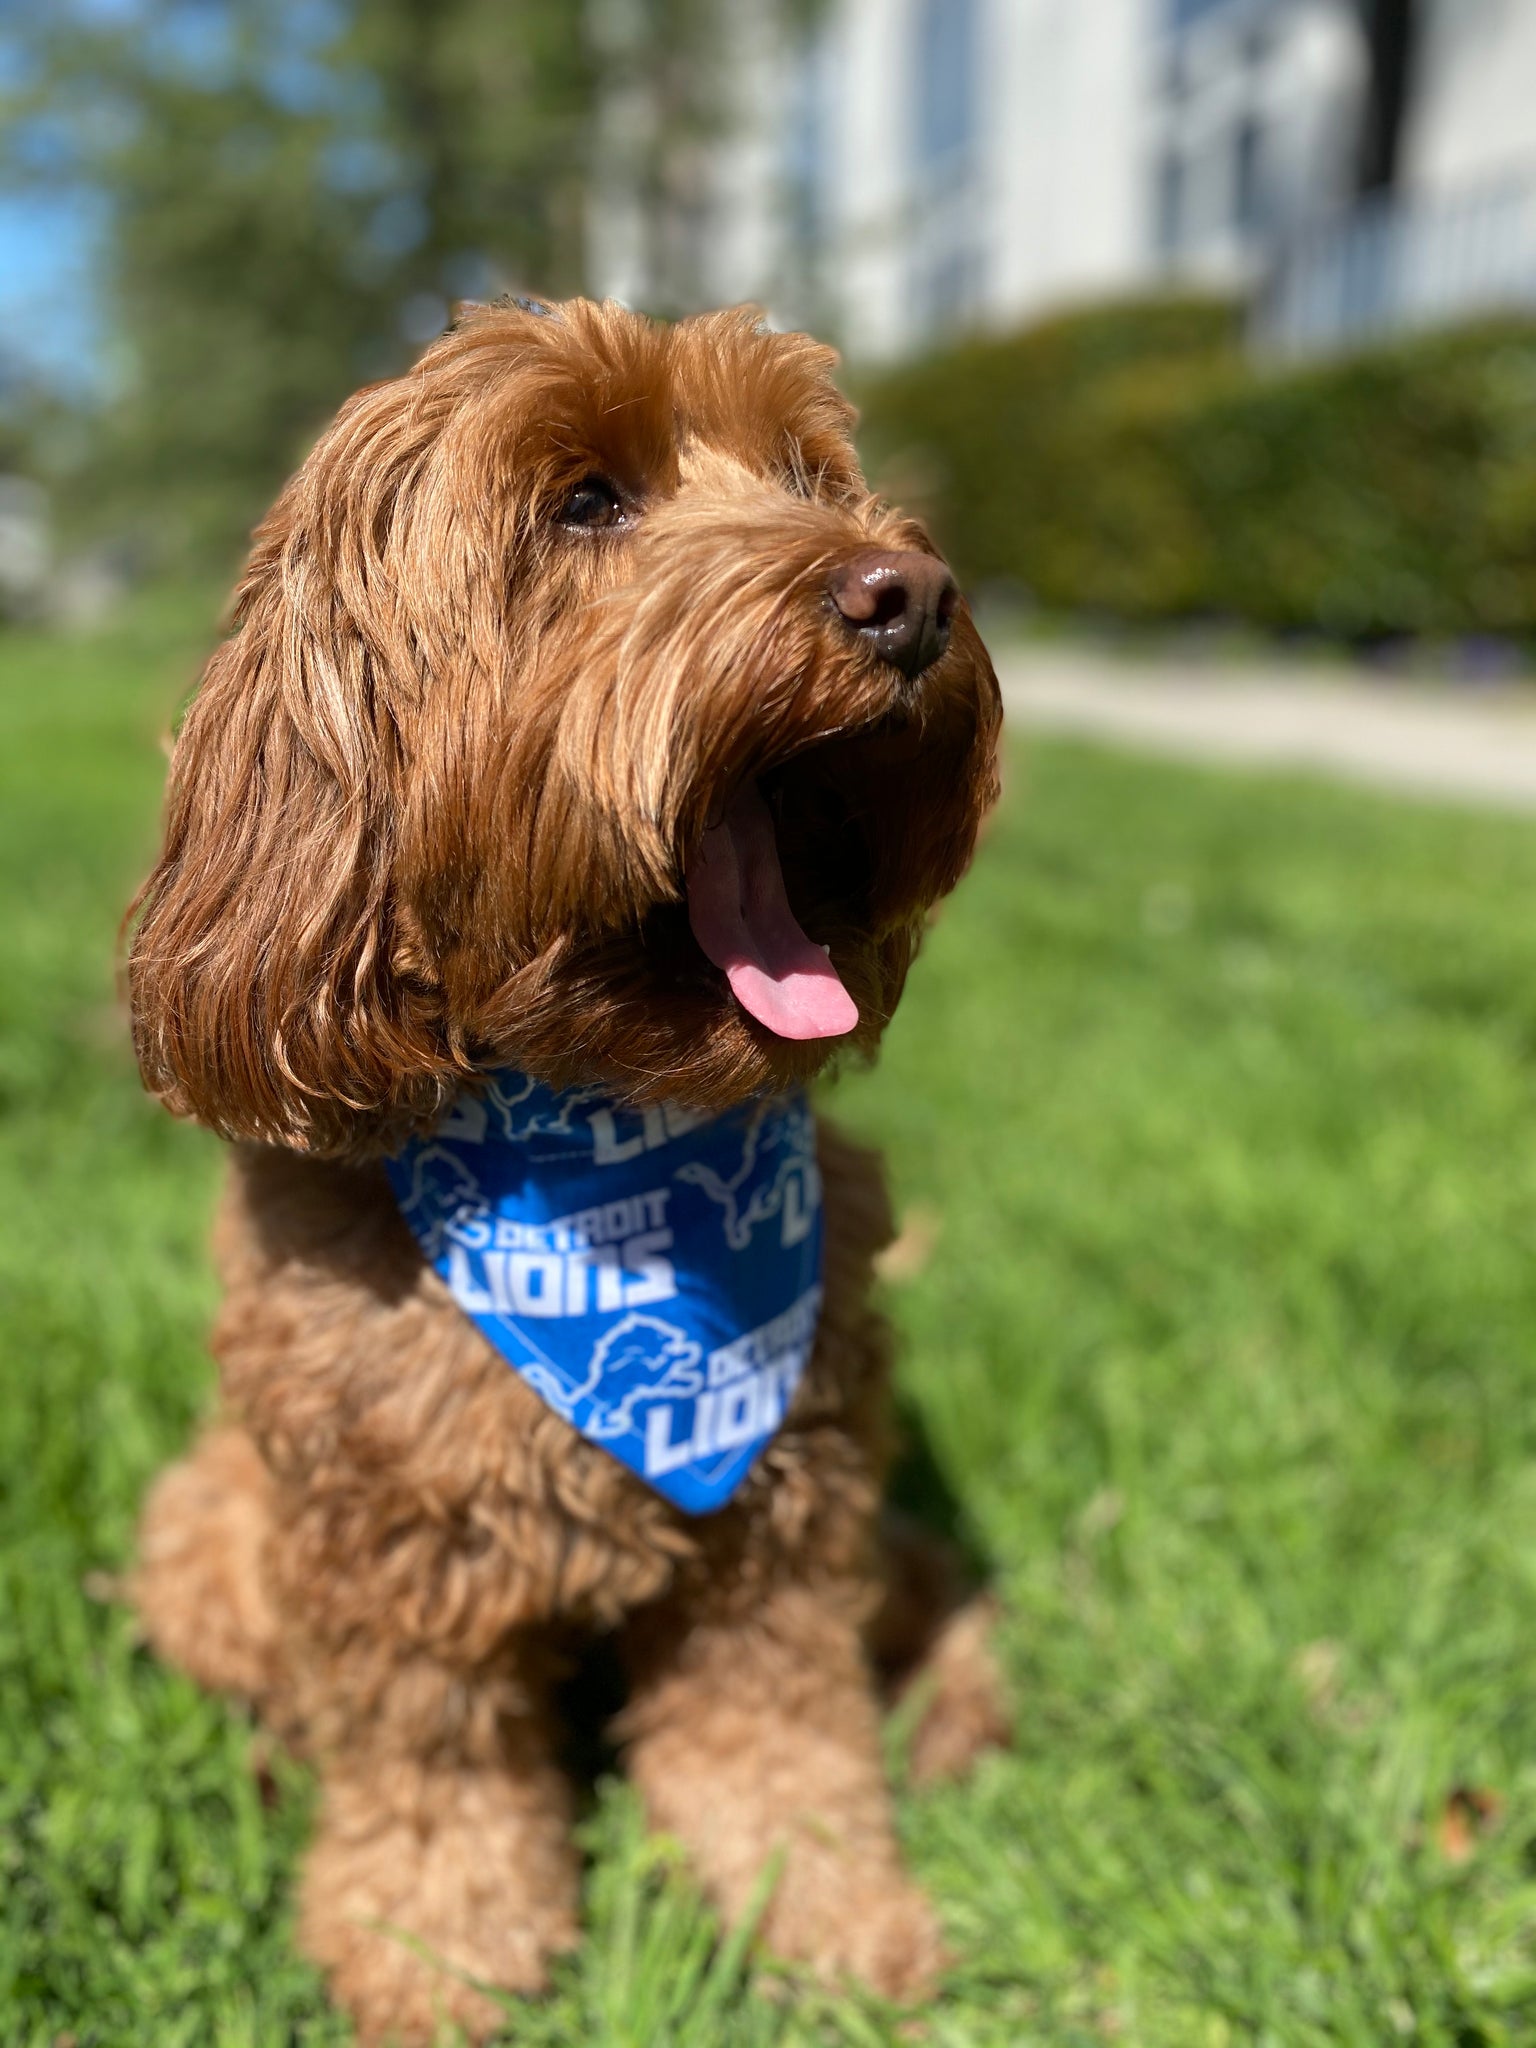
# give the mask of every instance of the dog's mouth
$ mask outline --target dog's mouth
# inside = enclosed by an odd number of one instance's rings
[[[858,1024],[859,1012],[826,951],[806,934],[791,909],[783,873],[774,818],[756,782],[746,781],[735,790],[718,821],[706,829],[684,875],[690,927],[702,951],[724,974],[737,1001],[756,1021],[781,1038],[804,1041],[844,1036]]]

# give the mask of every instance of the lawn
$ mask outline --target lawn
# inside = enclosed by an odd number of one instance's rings
[[[860,2001],[762,1995],[616,1784],[600,1785],[589,1815],[588,1944],[544,2003],[509,2011],[507,2041],[563,2048],[767,2048],[789,2043],[1146,2044],[1150,2048],[1536,2042],[1536,824],[1408,806],[1296,780],[1238,779],[1044,745],[1020,760],[978,870],[940,921],[880,1068],[830,1092],[839,1113],[889,1146],[900,1204],[939,1235],[929,1262],[892,1287],[913,1421],[997,1575],[1018,1742],[963,1786],[901,1799],[910,1856],[943,1907],[958,1965],[923,2029]],[[110,978],[114,922],[151,845],[164,729],[208,625],[198,606],[148,603],[99,639],[0,641],[0,1357],[0,2041],[31,2047],[342,2042],[348,2034],[289,1945],[289,1883],[310,1785],[233,1711],[152,1664],[109,1591],[147,1478],[183,1442],[210,1389],[200,1337],[212,1300],[202,1249],[217,1149],[140,1099]]]

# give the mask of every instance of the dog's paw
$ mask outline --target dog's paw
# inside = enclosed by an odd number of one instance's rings
[[[996,1603],[986,1594],[972,1599],[946,1622],[910,1686],[918,1707],[908,1746],[908,1776],[915,1786],[961,1777],[985,1750],[1010,1746],[1012,1731],[1006,1688],[989,1640],[997,1618]]]
[[[539,1912],[520,1898],[502,1915],[463,1913],[463,1898],[366,1899],[351,1888],[344,1897],[330,1898],[324,1890],[337,1873],[323,1851],[312,1859],[305,1890],[301,1937],[303,1947],[326,1971],[331,1998],[352,2016],[361,2048],[431,2048],[450,2024],[481,2043],[508,2023],[507,2004],[490,1993],[533,1995],[547,1989],[550,1955],[575,1944],[574,1916],[559,1910]]]
[[[432,2048],[446,2040],[484,2043],[508,2024],[507,2008],[441,1962],[405,1948],[398,1937],[378,1938],[356,1933],[327,1977],[331,1997],[354,2021],[358,2048]],[[506,1986],[533,1994],[546,1988],[542,1970],[520,1986]]]
[[[936,1915],[925,1894],[897,1873],[879,1884],[847,1874],[845,1880],[829,1887],[797,1885],[791,1864],[761,1929],[764,1945],[776,1956],[807,1965],[820,1979],[833,1984],[853,1979],[887,2000],[903,2005],[920,2003],[933,1994],[947,1961]]]
[[[243,1429],[224,1425],[207,1431],[189,1456],[162,1471],[147,1500],[139,1531],[139,1558],[125,1588],[154,1651],[211,1690],[236,1694],[264,1704],[280,1680],[279,1629],[265,1590],[261,1557],[271,1521],[271,1481],[255,1445]]]
[[[362,2048],[388,2042],[402,2048],[429,2048],[451,2023],[478,2043],[508,2023],[506,2004],[489,1993],[533,1994],[547,1988],[549,1959],[577,1942],[575,1862],[556,1815],[532,1812],[521,1788],[502,1777],[423,1773],[416,1813],[386,1804],[376,1785],[329,1785],[323,1822],[306,1860],[301,1894],[300,1945],[326,1972],[332,1997],[353,2016]]]

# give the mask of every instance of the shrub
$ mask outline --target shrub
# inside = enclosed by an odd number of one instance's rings
[[[1146,620],[1229,613],[1272,627],[1317,627],[1344,635],[1536,630],[1536,321],[1505,319],[1301,368],[1255,366],[1241,353],[1236,309],[1213,302],[1170,301],[1102,308],[1058,318],[1012,338],[970,342],[865,383],[865,432],[877,475],[916,477],[935,528],[966,579],[1014,578],[1050,607],[1101,610]]]

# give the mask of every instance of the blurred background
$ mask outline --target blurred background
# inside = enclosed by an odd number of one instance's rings
[[[144,1490],[214,1399],[208,1235],[222,1148],[143,1097],[113,981],[114,932],[154,849],[167,731],[197,678],[252,522],[345,394],[408,363],[466,297],[607,292],[662,315],[742,298],[838,342],[872,474],[930,519],[983,613],[1009,705],[1008,792],[974,869],[933,930],[875,1070],[841,1077],[828,1107],[887,1152],[902,1229],[880,1283],[899,1332],[907,1505],[956,1523],[995,1582],[1018,1739],[964,1787],[910,1791],[899,1715],[888,1736],[907,1851],[942,1907],[956,1969],[922,2031],[940,2048],[1519,2048],[1536,2041],[1536,960],[1536,0],[0,0],[0,2041],[32,2048],[340,2048],[349,2037],[292,1944],[292,1883],[313,1800],[303,1767],[146,1654],[117,1595]],[[509,2008],[505,2041],[531,2048],[901,2048],[910,2020],[831,1990],[767,2001],[614,1779],[584,1805],[586,1941],[544,2001]]]
[[[1526,633],[1536,627],[1536,121],[1536,7],[1524,0],[438,0],[13,0],[0,19],[0,596],[12,614],[87,617],[127,582],[168,569],[230,569],[249,526],[329,411],[356,384],[401,368],[462,300],[506,290],[613,295],[661,315],[746,299],[838,342],[866,416],[866,447],[880,479],[931,515],[969,582],[1054,611],[1136,619],[1225,618],[1355,638]]]

